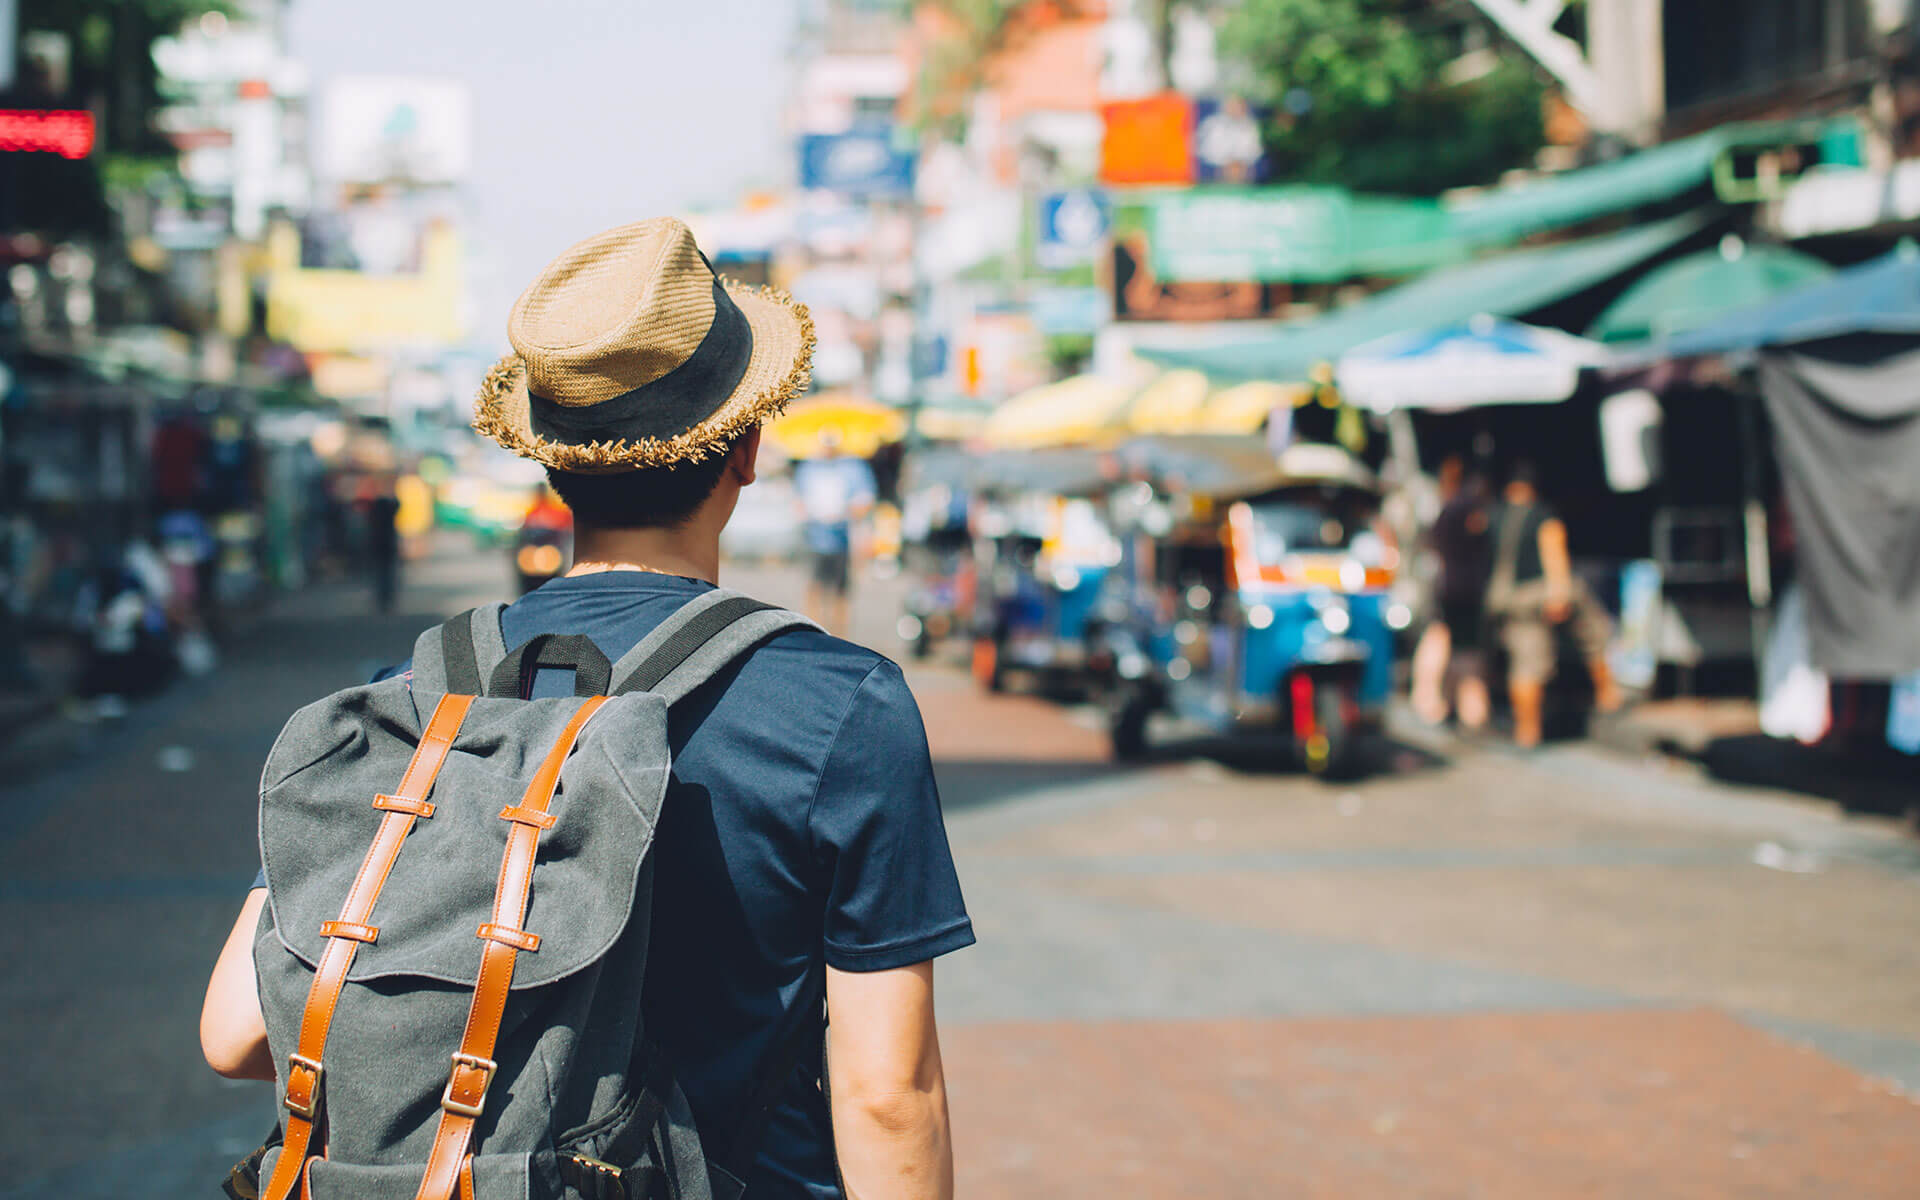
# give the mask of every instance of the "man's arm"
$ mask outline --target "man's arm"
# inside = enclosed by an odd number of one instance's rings
[[[274,1080],[274,1070],[257,992],[252,944],[267,893],[265,888],[251,889],[216,963],[206,993],[200,1024],[201,1045],[207,1062],[219,1075],[236,1079]]]
[[[1547,586],[1546,613],[1549,620],[1559,622],[1568,616],[1571,608],[1572,578],[1565,525],[1556,518],[1543,522],[1538,533],[1538,546]]]
[[[955,1187],[945,1086],[934,1016],[932,962],[887,970],[855,973],[827,967],[826,986],[830,1026],[827,1061],[836,1152],[849,1200],[950,1200]]]

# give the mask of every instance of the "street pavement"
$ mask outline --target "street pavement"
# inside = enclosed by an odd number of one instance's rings
[[[908,666],[930,732],[952,839],[980,944],[940,962],[937,981],[962,1195],[1002,1197],[1918,1197],[1920,1183],[1920,846],[1894,826],[1761,788],[1728,788],[1686,768],[1568,743],[1525,758],[1408,730],[1372,778],[1330,786],[1217,747],[1177,747],[1141,769],[1110,766],[1096,721],[1069,705],[981,693],[954,664]],[[336,583],[288,597],[232,646],[217,674],[182,684],[109,726],[40,726],[0,747],[0,1001],[12,1019],[0,1026],[0,1197],[207,1196],[273,1120],[267,1086],[221,1082],[199,1062],[194,1028],[206,973],[256,865],[252,820],[259,762],[292,709],[405,654],[418,628],[508,587],[503,556],[457,549],[412,569],[401,614],[373,617],[364,590]],[[890,653],[895,584],[867,580],[856,605],[855,633]],[[799,600],[795,570],[737,566],[726,582],[786,604]]]

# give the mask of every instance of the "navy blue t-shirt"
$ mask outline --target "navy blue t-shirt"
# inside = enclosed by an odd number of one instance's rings
[[[949,849],[921,717],[897,665],[874,652],[811,629],[782,633],[673,709],[669,722],[673,772],[654,846],[655,902],[644,1009],[648,1035],[663,1046],[702,1130],[731,1133],[771,1050],[803,1023],[821,1019],[825,963],[849,972],[914,965],[974,942]],[[705,581],[622,570],[553,580],[506,608],[501,625],[509,648],[541,633],[584,633],[615,661],[683,603],[711,587]],[[797,1070],[766,1132],[748,1195],[760,1200],[839,1198],[827,1108],[808,1067]],[[565,671],[541,671],[534,696],[572,694]]]

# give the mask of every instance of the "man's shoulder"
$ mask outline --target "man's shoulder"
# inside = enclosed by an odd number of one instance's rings
[[[871,679],[893,680],[901,678],[900,668],[888,657],[867,647],[810,626],[783,632],[764,643],[747,660],[746,669],[773,675],[790,684],[812,688],[857,688]]]

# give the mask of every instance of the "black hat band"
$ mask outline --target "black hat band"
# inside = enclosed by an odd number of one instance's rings
[[[682,364],[658,378],[608,400],[588,405],[564,405],[529,391],[530,425],[535,434],[553,441],[579,445],[603,441],[666,440],[688,432],[712,416],[731,397],[750,365],[753,347],[752,326],[718,279],[714,280],[714,320],[696,350]]]

